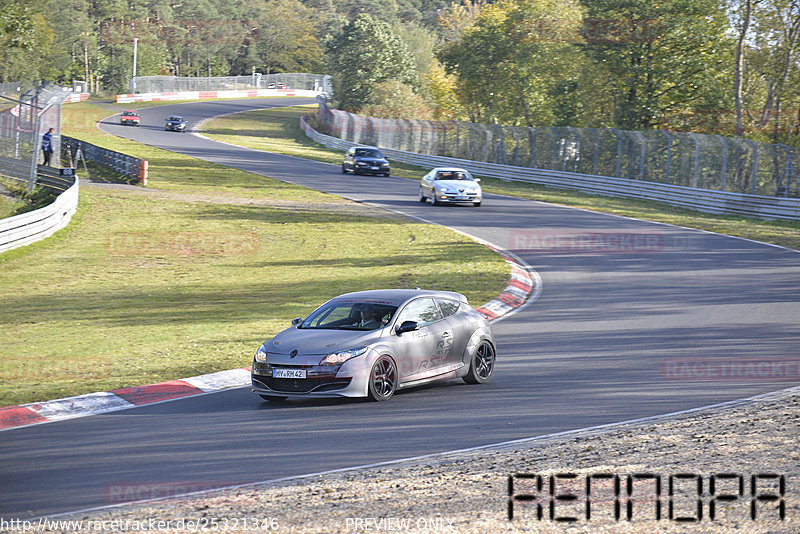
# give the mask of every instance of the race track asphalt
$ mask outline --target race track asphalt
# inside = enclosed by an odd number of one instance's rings
[[[239,148],[184,134],[163,131],[163,117],[180,112],[192,125],[203,118],[236,111],[295,104],[309,99],[253,99],[171,105],[142,109],[142,127],[122,127],[109,120],[101,125],[105,131],[197,157],[401,212],[474,235],[513,252],[536,269],[544,282],[540,299],[494,327],[499,349],[495,376],[487,385],[471,386],[457,382],[400,392],[390,402],[312,401],[269,404],[244,388],[111,413],[0,432],[0,517],[32,517],[115,504],[124,500],[280,478],[470,447],[678,411],[794,386],[797,380],[752,376],[694,378],[685,374],[685,362],[728,364],[796,359],[800,337],[800,253],[730,237],[495,195],[486,195],[483,207],[455,206],[435,207],[417,202],[417,183],[406,179],[342,175],[337,166]],[[504,473],[498,473],[498,492],[504,491]],[[242,366],[249,364],[250,354],[242,354]],[[563,458],[564,470],[570,470],[570,458]]]

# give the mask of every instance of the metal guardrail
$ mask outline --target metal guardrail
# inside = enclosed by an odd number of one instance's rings
[[[320,98],[317,119],[320,132],[356,143],[409,152],[526,168],[641,181],[750,195],[800,198],[800,179],[796,162],[800,160],[800,147],[690,132],[671,132],[663,130],[627,131],[611,128],[544,127],[515,127],[459,121],[436,121],[412,119],[385,119],[363,116],[328,107],[326,100]]]
[[[731,214],[768,219],[800,220],[800,199],[761,196],[701,189],[636,180],[527,168],[421,154],[380,147],[382,151],[389,159],[428,168],[443,166],[455,166],[464,168],[477,175],[577,190],[589,193],[652,200],[705,212],[721,214]],[[313,129],[305,120],[301,119],[301,126],[308,137],[325,146],[343,151],[358,144],[320,133]]]
[[[130,79],[130,87],[133,92],[141,93],[183,91],[216,91],[257,89],[286,88],[308,90],[330,94],[332,90],[332,76],[323,74],[303,73],[283,73],[267,74],[253,73],[253,75],[220,77],[186,77],[164,76],[137,76]]]
[[[13,249],[42,239],[51,235],[67,225],[77,208],[79,192],[79,181],[76,175],[66,180],[71,184],[49,205],[36,210],[0,220],[0,252]]]
[[[63,169],[48,167],[40,165],[37,169],[37,177],[36,184],[44,186],[56,191],[64,191],[68,189],[73,185],[76,178],[77,177],[73,174],[66,175],[61,172],[66,171],[74,172],[74,169]]]
[[[61,168],[50,167],[42,165],[37,165],[35,185],[42,185],[58,191],[63,191],[69,188],[73,184],[73,180],[71,176],[63,177]],[[24,185],[28,185],[29,163],[11,158],[0,157],[0,176],[7,178]]]
[[[77,158],[79,149],[84,159],[105,167],[131,179],[136,180],[146,186],[148,167],[148,161],[137,158],[111,150],[106,149],[87,142],[66,136],[62,136],[62,149],[69,151],[69,159],[77,163]]]

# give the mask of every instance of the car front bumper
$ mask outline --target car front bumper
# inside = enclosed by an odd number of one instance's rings
[[[361,167],[355,166],[353,169],[356,174],[369,174],[373,175],[384,174],[390,174],[390,168],[384,168],[380,167],[376,168],[372,167]]]
[[[481,202],[482,198],[482,194],[466,193],[444,193],[436,192],[435,197],[438,202],[445,203],[470,203]]]
[[[273,378],[273,369],[286,368],[286,366],[274,366],[254,362],[251,374],[251,383],[252,391],[258,394],[302,398],[367,397],[367,373],[343,373],[339,370],[333,370],[329,367],[317,366],[301,367],[306,370],[307,378],[303,379],[283,378]]]

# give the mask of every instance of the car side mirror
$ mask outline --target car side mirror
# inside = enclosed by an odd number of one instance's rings
[[[401,325],[397,326],[395,330],[396,334],[399,335],[404,334],[402,333],[413,331],[418,329],[418,323],[414,321],[404,321]]]
[[[291,322],[292,326],[296,326],[302,323],[303,321],[303,319],[299,317],[298,318],[294,318]]]

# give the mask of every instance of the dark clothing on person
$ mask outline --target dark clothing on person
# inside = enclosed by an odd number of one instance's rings
[[[53,153],[52,136],[52,128],[48,132],[43,135],[42,141],[42,145],[41,145],[44,157],[44,165],[50,166],[51,158]]]

